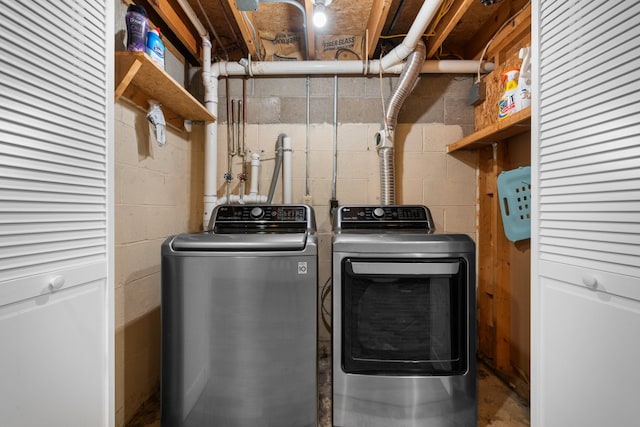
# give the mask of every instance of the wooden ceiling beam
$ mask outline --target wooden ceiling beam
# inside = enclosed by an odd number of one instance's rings
[[[244,15],[238,8],[235,0],[230,0],[229,3],[232,14],[236,24],[240,30],[241,35],[249,53],[253,59],[258,60],[258,47],[254,38],[253,31],[249,23],[245,19]],[[256,12],[246,12],[247,19],[250,19],[251,15]],[[258,29],[254,26],[256,34],[258,38]]]
[[[304,0],[304,4],[306,17],[306,28],[307,34],[308,46],[306,46],[308,58],[312,60],[315,59],[315,35],[313,21],[313,13],[314,9],[312,0]]]
[[[147,0],[148,3],[179,40],[189,53],[199,61],[201,60],[201,38],[194,26],[190,22],[187,16],[176,2],[169,0]]]
[[[370,58],[372,58],[376,50],[379,38],[380,38],[381,34],[392,4],[392,0],[373,0],[373,2],[366,29],[366,33],[368,50],[365,54]]]
[[[435,34],[427,38],[427,51],[426,58],[432,58],[438,51],[449,35],[472,4],[475,0],[454,0],[449,10],[440,19],[433,20],[431,24],[427,27],[426,34]]]
[[[488,20],[484,26],[472,36],[468,38],[469,42],[465,47],[465,58],[474,59],[478,59],[485,47],[491,40],[504,23],[512,19],[513,16],[527,4],[527,0],[509,0],[502,3],[492,18]]]

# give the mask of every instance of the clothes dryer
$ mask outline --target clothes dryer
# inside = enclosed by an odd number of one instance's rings
[[[475,245],[469,236],[460,234],[437,234],[429,210],[423,206],[341,206],[336,210],[332,243],[333,299],[333,425],[337,427],[414,427],[475,427],[477,423],[477,391],[475,305]]]

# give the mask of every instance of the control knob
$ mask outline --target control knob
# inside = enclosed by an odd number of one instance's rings
[[[385,212],[383,208],[378,207],[373,210],[372,214],[374,218],[379,219],[383,218],[385,214]]]
[[[256,219],[261,219],[264,215],[264,211],[262,208],[258,207],[254,207],[250,212],[250,214],[251,218]]]

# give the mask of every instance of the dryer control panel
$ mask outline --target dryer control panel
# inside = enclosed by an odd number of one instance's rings
[[[398,228],[419,230],[434,231],[435,227],[429,210],[425,206],[417,205],[364,205],[360,206],[342,206],[338,209],[334,224],[335,230],[359,229],[363,228],[370,229],[394,229]]]

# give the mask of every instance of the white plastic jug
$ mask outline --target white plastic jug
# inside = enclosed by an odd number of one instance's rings
[[[519,54],[519,58],[522,59],[518,81],[517,92],[515,98],[515,111],[519,111],[528,107],[531,105],[531,65],[530,61],[531,51],[531,47],[520,48]]]

